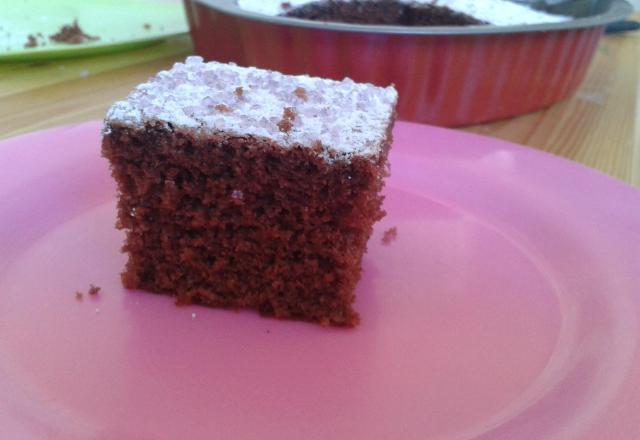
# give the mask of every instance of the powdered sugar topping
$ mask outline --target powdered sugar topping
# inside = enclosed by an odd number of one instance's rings
[[[418,5],[425,4],[446,7],[456,12],[465,14],[487,23],[499,26],[536,24],[562,22],[572,19],[569,17],[550,14],[532,9],[526,6],[518,4],[508,0],[396,0],[401,3]],[[278,0],[238,0],[239,7],[245,10],[271,16],[280,15],[293,8],[316,2],[319,0],[294,0],[284,1]],[[333,0],[347,2],[352,0]]]
[[[397,101],[397,93],[393,87],[382,88],[367,84],[360,84],[347,79],[341,82],[306,76],[288,76],[277,72],[214,62],[204,63],[201,57],[188,57],[185,63],[176,63],[171,70],[161,72],[148,82],[140,85],[123,101],[116,102],[109,110],[106,119],[105,132],[110,131],[110,126],[116,124],[140,127],[149,122],[159,122],[200,135],[215,133],[268,138],[286,147],[297,145],[311,148],[321,143],[326,154],[330,150],[343,156],[360,155],[375,156],[378,152]]]

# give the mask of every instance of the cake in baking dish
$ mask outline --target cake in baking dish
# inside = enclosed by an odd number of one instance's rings
[[[566,21],[571,17],[550,14],[507,0],[291,0],[287,1],[273,0],[238,0],[239,7],[249,11],[270,15],[279,15],[314,20],[352,23],[415,26],[495,25],[499,26],[550,23]]]
[[[317,322],[324,325],[355,326],[360,318],[352,307],[355,286],[361,276],[361,262],[373,224],[383,216],[381,190],[388,171],[387,160],[398,95],[393,87],[382,88],[346,80],[339,82],[305,76],[287,76],[277,72],[204,61],[198,57],[191,57],[136,88],[124,101],[116,102],[109,110],[104,124],[102,149],[118,185],[118,227],[127,231],[123,249],[129,257],[121,279],[126,287],[174,295],[180,303],[198,303],[215,307],[254,308],[264,315]]]

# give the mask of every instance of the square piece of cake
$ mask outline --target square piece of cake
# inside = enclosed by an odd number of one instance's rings
[[[116,102],[108,111],[103,132],[102,153],[109,160],[118,188],[118,228],[126,230],[124,248],[129,258],[121,279],[126,287],[177,296],[178,303],[197,303],[217,307],[257,309],[261,314],[316,322],[326,325],[355,326],[360,318],[352,308],[355,287],[361,275],[361,260],[374,223],[383,217],[381,189],[388,170],[387,160],[397,99],[396,89],[356,83],[348,79],[340,82],[212,62],[204,63],[200,57],[191,57],[138,86],[124,101]]]

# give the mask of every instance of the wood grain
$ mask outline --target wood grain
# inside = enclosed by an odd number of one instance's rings
[[[0,65],[0,138],[7,137],[53,126],[95,119],[102,119],[107,109],[113,102],[126,96],[136,84],[144,81],[160,70],[168,68],[175,62],[183,59],[193,51],[188,36],[185,35],[169,39],[155,46],[117,54],[65,60],[48,63]]]
[[[593,63],[585,80],[574,96],[545,110],[503,121],[465,128],[466,131],[487,135],[534,147],[584,164],[640,187],[640,117],[638,113],[640,106],[640,32],[606,36],[601,43]]]
[[[604,37],[588,74],[578,92],[572,97],[545,110],[502,121],[465,128],[466,131],[487,135],[532,147],[570,159],[601,171],[636,186],[640,186],[640,75],[640,31]],[[178,36],[152,47],[116,54],[45,63],[0,65],[0,139],[53,126],[103,118],[106,110],[113,101],[123,98],[134,86],[161,70],[167,68],[193,51],[188,36]]]

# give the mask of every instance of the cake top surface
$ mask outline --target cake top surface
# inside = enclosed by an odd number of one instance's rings
[[[197,135],[219,133],[267,138],[285,147],[295,146],[314,147],[320,142],[325,153],[332,151],[344,156],[357,155],[374,156],[378,154],[397,101],[397,91],[392,87],[381,88],[368,84],[356,83],[349,79],[336,81],[306,76],[289,76],[278,72],[215,62],[203,62],[202,58],[193,56],[186,59],[185,63],[176,63],[170,70],[161,72],[147,82],[136,87],[125,100],[114,103],[107,113],[105,132],[114,124],[141,128],[146,122],[160,122]]]
[[[506,0],[396,0],[400,3],[420,5],[430,5],[446,7],[456,12],[465,14],[487,23],[499,26],[537,24],[569,21],[571,17],[549,14]],[[286,2],[279,0],[238,0],[238,7],[249,11],[272,16],[283,14],[292,8],[299,7],[311,3],[315,3],[319,0],[290,0]],[[347,2],[353,0],[334,0]]]

